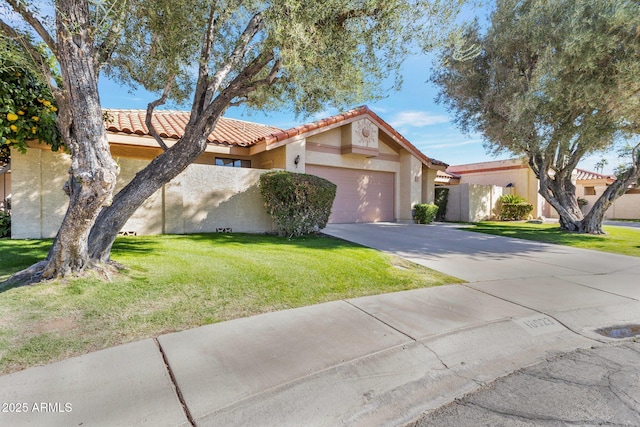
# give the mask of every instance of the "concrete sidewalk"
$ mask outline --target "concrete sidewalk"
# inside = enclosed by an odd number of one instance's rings
[[[414,261],[469,281],[463,285],[454,285],[339,301],[216,324],[129,344],[0,377],[0,425],[107,425],[197,426],[402,425],[413,421],[426,411],[440,407],[490,381],[564,352],[613,341],[594,332],[601,327],[640,322],[640,289],[636,279],[640,273],[640,259],[515,240],[461,231],[446,225],[353,224],[328,226],[327,233],[409,258]]]

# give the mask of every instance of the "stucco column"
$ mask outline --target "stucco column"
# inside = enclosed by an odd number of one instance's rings
[[[290,143],[285,146],[286,156],[285,170],[292,172],[305,173],[305,155],[306,139],[301,139],[301,140]]]
[[[422,202],[422,162],[407,151],[403,150],[400,154],[400,160],[399,187],[400,191],[399,206],[399,212],[398,221],[412,221],[412,209],[414,204]]]
[[[434,203],[435,199],[435,181],[437,174],[437,170],[429,168],[423,165],[422,170],[422,193],[421,202],[430,204]]]

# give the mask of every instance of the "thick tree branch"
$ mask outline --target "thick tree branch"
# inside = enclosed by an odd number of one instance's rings
[[[214,41],[214,37],[217,23],[216,14],[216,7],[212,6],[201,50],[198,77],[192,107],[191,117],[194,122],[199,115],[210,101],[212,94],[209,88],[209,64]]]
[[[174,81],[175,76],[171,75],[168,80],[165,86],[162,96],[158,99],[148,104],[146,114],[145,123],[150,133],[163,150],[163,151],[167,151],[168,147],[161,137],[157,132],[152,122],[153,112],[156,107],[165,103],[167,98],[169,94]]]
[[[5,0],[12,7],[14,11],[22,16],[25,20],[36,32],[46,44],[55,56],[57,56],[57,45],[55,41],[51,36],[42,23],[29,11],[24,3],[18,0]]]
[[[213,76],[209,84],[208,93],[212,94],[218,91],[222,83],[233,69],[236,66],[243,60],[250,49],[250,42],[255,36],[264,26],[264,21],[261,13],[257,13],[252,18],[247,25],[236,46],[231,54],[223,65]]]

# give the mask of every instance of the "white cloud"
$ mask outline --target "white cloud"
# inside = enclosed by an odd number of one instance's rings
[[[423,127],[450,122],[449,121],[449,117],[442,115],[435,115],[429,112],[417,111],[406,111],[397,114],[390,122],[391,126],[396,127],[410,126],[413,127]]]

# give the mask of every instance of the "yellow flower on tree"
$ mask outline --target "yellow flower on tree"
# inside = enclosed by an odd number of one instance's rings
[[[50,107],[50,111],[55,112],[59,109],[56,108],[58,107],[52,106]]]
[[[21,110],[17,112],[18,115],[23,116],[25,114],[24,111]]]
[[[15,121],[19,118],[18,117],[16,114],[12,113],[8,113],[7,116],[7,120],[10,121]]]
[[[38,116],[33,116],[32,119],[33,121],[38,122],[40,120]]]
[[[42,103],[46,106],[50,106],[51,104],[51,102],[47,100],[44,100]]]
[[[10,128],[13,132],[17,132],[18,131],[18,127],[17,126],[12,124],[11,126],[10,124]]]
[[[37,128],[36,127],[32,127],[32,132],[34,135],[37,131]]]

